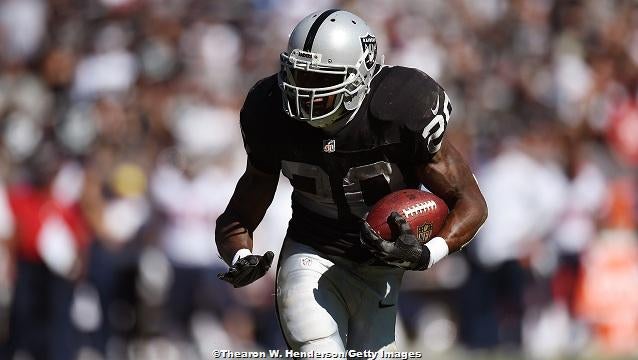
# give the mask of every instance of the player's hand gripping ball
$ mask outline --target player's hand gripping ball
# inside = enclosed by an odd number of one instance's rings
[[[374,231],[385,240],[394,241],[388,219],[392,212],[396,212],[400,215],[405,218],[411,229],[422,244],[425,244],[431,237],[439,232],[444,223],[449,211],[447,206],[443,200],[437,196],[431,193],[415,189],[405,189],[388,194],[377,202],[372,208],[366,217],[366,221]]]
[[[433,237],[441,229],[448,213],[448,208],[442,199],[433,194],[413,189],[407,189],[392,193],[379,200],[371,210],[362,225],[361,234],[361,241],[374,255],[389,264],[412,270],[422,270],[426,268],[429,261],[429,248],[422,246]]]

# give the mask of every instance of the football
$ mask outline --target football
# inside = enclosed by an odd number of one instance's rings
[[[390,228],[387,222],[389,216],[394,211],[405,217],[412,230],[424,245],[432,236],[437,234],[443,225],[448,213],[448,207],[442,199],[431,193],[415,189],[405,189],[388,194],[377,202],[371,209],[366,218],[367,223],[385,240],[391,240],[392,236]]]

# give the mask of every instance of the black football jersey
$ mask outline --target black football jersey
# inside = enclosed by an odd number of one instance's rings
[[[307,123],[289,118],[283,111],[281,94],[276,74],[259,81],[250,91],[241,110],[241,126],[244,143],[251,165],[263,172],[274,173],[281,171],[290,181],[293,187],[292,201],[293,213],[288,230],[288,236],[327,254],[342,256],[361,262],[373,257],[360,245],[359,236],[360,222],[375,202],[388,193],[406,188],[418,188],[420,184],[415,171],[416,165],[428,162],[439,149],[450,116],[451,106],[445,91],[425,73],[411,68],[393,66],[380,68],[371,83],[371,88],[356,114],[344,128],[332,135]]]

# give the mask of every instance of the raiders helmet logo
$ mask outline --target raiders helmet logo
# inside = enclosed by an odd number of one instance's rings
[[[418,226],[416,235],[420,242],[423,243],[431,236],[432,230],[432,224],[429,223],[425,223],[425,224]]]
[[[377,53],[377,45],[376,38],[372,35],[368,34],[365,36],[360,38],[363,52],[369,50],[368,54],[365,59],[365,67],[369,70],[374,66]]]

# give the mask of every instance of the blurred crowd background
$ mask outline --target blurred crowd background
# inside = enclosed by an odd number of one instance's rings
[[[454,108],[448,136],[472,165],[490,206],[490,218],[465,252],[450,256],[431,271],[406,275],[398,320],[399,348],[424,352],[426,358],[585,358],[638,357],[638,1],[484,0],[363,1],[285,0],[0,0],[0,359],[209,359],[213,349],[250,350],[285,348],[274,311],[273,271],[251,286],[236,290],[215,278],[225,267],[214,246],[214,220],[223,210],[246,163],[237,118],[246,92],[258,79],[278,71],[278,58],[295,23],[314,10],[338,7],[355,12],[374,28],[385,63],[416,67],[428,73],[448,91]],[[255,235],[256,252],[279,249],[290,213],[290,185],[283,179],[268,214]]]

